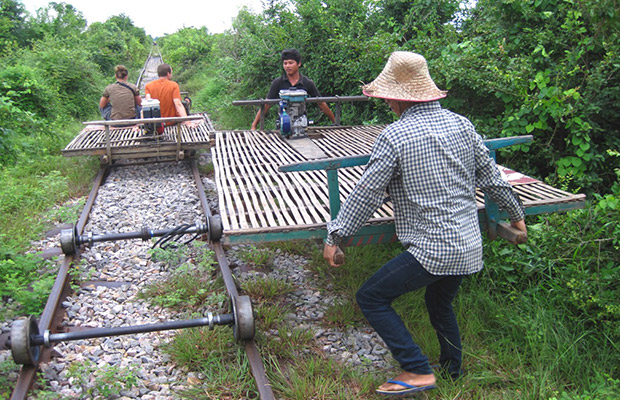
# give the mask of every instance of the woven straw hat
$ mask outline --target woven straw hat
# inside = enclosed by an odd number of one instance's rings
[[[439,90],[430,76],[425,58],[418,54],[410,52],[398,51],[391,54],[383,70],[374,81],[362,87],[364,94],[371,97],[413,102],[425,102],[437,100],[446,97],[447,91]]]

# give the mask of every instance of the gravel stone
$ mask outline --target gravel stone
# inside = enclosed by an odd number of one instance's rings
[[[82,252],[83,263],[79,268],[81,281],[104,281],[126,283],[118,287],[91,285],[82,287],[61,303],[67,311],[61,325],[69,327],[110,327],[157,323],[181,318],[168,309],[153,306],[136,297],[144,286],[166,278],[169,273],[166,268],[152,261],[148,252],[153,242],[137,240],[96,243]],[[189,166],[185,163],[167,163],[114,168],[100,189],[85,230],[96,234],[138,231],[144,226],[154,229],[166,229],[203,219],[197,192]],[[169,400],[179,398],[175,393],[185,388],[188,382],[205,379],[204,374],[179,370],[161,350],[161,346],[173,338],[174,330],[134,335],[59,343],[54,346],[57,355],[49,363],[41,365],[42,376],[52,390],[69,399],[82,398],[82,387],[67,376],[69,365],[91,359],[94,365],[130,368],[138,380],[137,387],[121,392],[122,399]],[[322,288],[317,277],[304,267],[309,261],[302,257],[276,249],[271,268],[267,271],[241,273],[239,267],[245,263],[238,256],[248,246],[237,245],[227,248],[227,258],[239,281],[264,277],[286,280],[295,288],[286,298],[293,310],[285,316],[285,324],[313,332],[317,345],[327,355],[340,362],[347,363],[364,372],[388,368],[395,365],[381,339],[369,327],[348,328],[344,331],[325,327],[322,322],[326,309],[342,300],[331,292],[330,284]],[[218,201],[215,182],[204,176],[202,180],[212,213],[218,213]],[[33,243],[33,252],[58,247],[59,238],[58,234]],[[10,321],[2,321],[0,325],[1,332],[10,331]],[[10,357],[10,352],[0,352],[0,362]],[[278,337],[278,329],[273,329],[263,334]],[[209,162],[210,155],[206,153],[201,156],[201,162]]]

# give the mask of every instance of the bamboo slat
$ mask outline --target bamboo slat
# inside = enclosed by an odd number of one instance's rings
[[[283,173],[277,170],[282,165],[308,161],[275,132],[255,131],[213,131],[215,138],[212,153],[224,232],[230,235],[299,231],[323,228],[330,219],[326,171],[314,171]],[[320,149],[330,158],[370,154],[376,136],[381,132],[383,126],[356,126],[358,127],[314,128],[309,131],[309,136]],[[525,207],[583,201],[584,196],[570,194],[523,175],[515,174],[521,176],[522,180],[510,182],[520,196]],[[343,203],[363,173],[364,167],[339,169],[340,198]],[[370,224],[393,223],[393,208],[389,199],[375,213],[369,221]],[[484,209],[484,194],[477,189],[476,198],[478,210]],[[502,168],[507,174],[509,182],[514,171]]]
[[[110,128],[110,141],[111,153],[114,158],[128,158],[123,155],[133,155],[140,154],[140,157],[148,157],[150,153],[159,157],[162,152],[177,151],[176,126],[166,126],[162,136],[156,139],[146,140],[142,130],[136,127]],[[89,125],[82,130],[65,148],[62,152],[65,156],[101,155],[106,154],[106,144],[104,127],[97,125]],[[213,133],[213,126],[207,114],[200,114],[203,118],[198,126],[190,128],[181,125],[181,139],[180,150],[196,150],[209,148]]]

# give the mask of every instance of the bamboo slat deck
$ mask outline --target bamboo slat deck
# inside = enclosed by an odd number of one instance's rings
[[[110,128],[110,152],[113,159],[130,158],[140,158],[174,156],[179,151],[189,151],[209,148],[211,136],[213,132],[213,126],[209,118],[206,114],[198,114],[203,117],[198,126],[190,128],[180,124],[181,141],[177,143],[177,126],[167,126],[162,136],[155,140],[146,140],[144,132],[136,126],[120,128]],[[68,144],[62,152],[64,156],[102,156],[108,154],[104,125],[88,125]]]
[[[275,132],[255,131],[219,131],[215,133],[215,144],[211,148],[225,243],[278,240],[309,237],[302,232],[322,230],[330,219],[327,175],[325,171],[279,172],[278,168],[283,165],[308,161]],[[534,214],[583,207],[585,195],[575,195],[549,186],[540,181],[505,168],[500,168],[521,198],[528,214]],[[313,141],[330,158],[368,154],[378,133],[382,130],[381,126],[334,127],[311,130],[309,134]],[[343,203],[363,173],[363,167],[339,169],[340,199]],[[370,219],[367,225],[393,224],[393,211],[391,203],[387,200]],[[483,193],[477,191],[478,210],[484,211]]]

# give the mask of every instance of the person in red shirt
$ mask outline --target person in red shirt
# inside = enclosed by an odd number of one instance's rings
[[[183,117],[187,116],[186,110],[182,103],[179,86],[177,83],[171,80],[172,68],[167,64],[160,64],[157,70],[159,79],[148,83],[145,87],[145,92],[146,96],[154,99],[158,99],[160,103],[160,109],[161,117]],[[190,121],[185,121],[183,125],[192,125]]]

